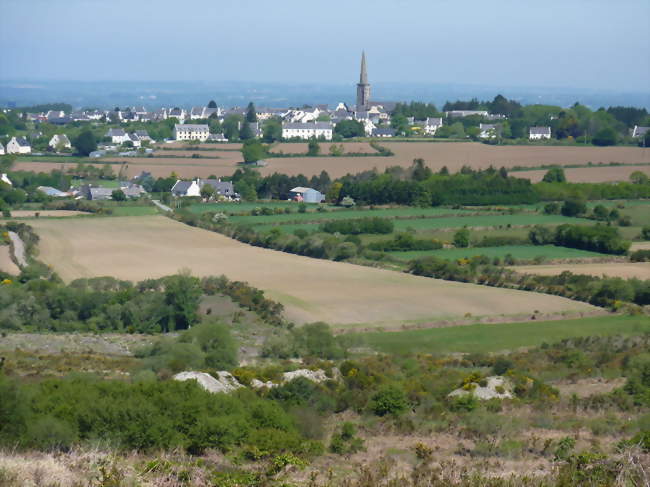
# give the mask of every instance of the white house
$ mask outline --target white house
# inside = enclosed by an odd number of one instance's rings
[[[209,126],[206,124],[175,124],[173,132],[174,138],[176,140],[195,140],[204,141],[208,139],[209,133]]]
[[[223,132],[218,134],[210,134],[207,139],[208,142],[228,142],[228,139],[224,136]]]
[[[137,130],[135,133],[138,137],[141,142],[145,142],[146,141],[151,143],[155,142],[154,141],[150,136],[146,130]]]
[[[481,138],[494,138],[498,136],[500,131],[500,126],[496,124],[482,124],[482,122],[479,126],[479,131],[480,129],[479,136]]]
[[[185,197],[186,196],[200,196],[200,187],[199,182],[195,180],[191,181],[186,181],[178,180],[171,189],[172,194],[175,196]]]
[[[0,173],[0,182],[2,182],[11,186],[13,186],[13,184],[6,173],[2,173],[1,175]]]
[[[64,148],[71,149],[71,143],[66,134],[55,134],[50,140],[48,144],[52,149],[56,149],[60,146]]]
[[[433,136],[439,128],[443,125],[442,118],[428,117],[425,122],[424,129],[425,134]]]
[[[641,137],[645,135],[650,129],[650,127],[646,127],[640,126],[635,125],[632,131],[632,137]]]
[[[25,137],[13,137],[8,143],[6,147],[6,154],[27,154],[31,153],[31,147],[29,143]]]
[[[1,142],[0,144],[0,155],[4,155],[5,153],[5,149]]]
[[[533,126],[529,128],[529,140],[550,139],[551,137],[551,128],[548,126]]]
[[[140,147],[141,145],[141,141],[139,137],[136,133],[130,133],[132,134],[127,134],[129,138],[129,140],[133,145],[133,147]]]
[[[282,123],[282,137],[286,139],[296,138],[307,139],[314,137],[319,138],[323,138],[331,141],[333,133],[333,126],[331,122],[314,122],[312,123]]]
[[[131,140],[129,136],[122,128],[112,128],[107,132],[106,137],[110,137],[113,144],[114,143],[120,145],[127,141]]]

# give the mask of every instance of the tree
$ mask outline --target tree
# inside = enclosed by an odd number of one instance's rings
[[[555,167],[550,169],[549,169],[543,178],[543,181],[551,183],[558,182],[562,183],[566,182],[566,179],[564,171],[561,167]]]
[[[344,148],[342,144],[336,145],[338,144],[332,144],[329,149],[329,152],[330,156],[337,157],[342,156],[344,153]]]
[[[209,184],[206,184],[201,188],[200,193],[203,198],[208,200],[214,196],[215,195],[215,191],[214,187]]]
[[[327,192],[326,197],[327,201],[334,204],[338,203],[340,197],[340,193],[342,188],[342,183],[337,181],[332,184]]]
[[[615,130],[610,127],[607,127],[600,130],[594,135],[592,139],[592,143],[597,146],[607,146],[616,145],[617,141],[617,135]]]
[[[242,115],[228,115],[224,120],[222,124],[223,132],[224,136],[230,141],[235,141],[239,139],[239,130],[240,124],[244,121]]]
[[[215,101],[214,100],[210,100],[210,101],[207,106],[209,108],[217,108],[217,105]]]
[[[239,135],[240,139],[245,141],[246,140],[252,139],[254,136],[250,126],[249,122],[245,121],[242,125]]]
[[[264,122],[263,129],[263,139],[265,143],[270,143],[282,140],[282,123],[279,119],[275,118],[270,118]]]
[[[403,135],[408,131],[409,126],[407,118],[403,115],[394,115],[391,119],[391,126],[398,134]]]
[[[74,146],[78,154],[85,156],[88,156],[89,154],[97,149],[97,142],[93,132],[89,130],[84,130],[86,131],[81,132],[78,137],[74,141]]]
[[[453,242],[456,247],[461,248],[465,248],[469,247],[470,239],[470,233],[468,229],[464,228],[459,230],[454,234],[453,238]]]
[[[201,295],[200,280],[185,273],[165,278],[164,282],[165,292],[165,303],[168,308],[166,328],[164,331],[170,331],[187,328],[198,321],[198,307]]]
[[[307,155],[312,156],[317,156],[320,152],[321,149],[319,144],[316,138],[314,137],[309,139],[308,146]]]
[[[120,189],[117,189],[112,191],[111,196],[114,201],[126,201],[127,198],[124,192]]]
[[[334,129],[334,133],[339,135],[345,138],[358,137],[363,137],[365,134],[365,130],[363,125],[361,122],[354,120],[343,120],[336,125]]]
[[[650,180],[650,178],[644,173],[640,171],[635,171],[631,173],[630,177],[630,181],[635,184],[647,184]]]
[[[413,160],[412,171],[412,178],[416,181],[423,181],[429,178],[432,174],[431,169],[424,164],[424,160],[421,158],[417,158]]]
[[[406,395],[402,389],[395,385],[383,386],[372,398],[371,405],[372,412],[378,416],[384,416],[388,414],[395,415],[399,415],[407,409],[408,405]]]
[[[565,216],[571,217],[575,217],[586,213],[587,209],[586,204],[584,200],[579,198],[573,198],[566,200],[561,208],[561,214]]]
[[[246,121],[250,123],[258,122],[257,121],[257,116],[254,104],[251,102],[248,103],[246,114]]]
[[[249,163],[256,162],[264,158],[266,153],[265,147],[258,140],[254,139],[249,139],[245,141],[241,150],[244,160],[244,162]]]

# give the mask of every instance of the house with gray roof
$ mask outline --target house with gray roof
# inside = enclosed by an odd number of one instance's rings
[[[108,130],[105,136],[111,138],[112,143],[120,145],[131,139],[124,130],[120,128],[112,128]]]
[[[194,196],[200,196],[200,188],[197,180],[187,181],[178,180],[171,189],[171,193],[175,196],[179,197]]]
[[[8,142],[5,150],[7,154],[27,154],[31,153],[31,146],[25,137],[12,137],[12,139]]]
[[[632,137],[640,137],[645,136],[645,135],[650,129],[650,127],[646,127],[640,126],[635,125],[632,131]]]
[[[239,195],[235,192],[233,184],[231,181],[223,181],[220,179],[199,179],[198,181],[200,189],[202,189],[206,186],[211,186],[214,190],[216,195],[221,196],[228,199],[239,199]]]
[[[529,140],[551,139],[551,127],[547,126],[533,126],[529,128]]]
[[[70,195],[55,188],[47,186],[38,186],[37,190],[42,192],[49,196],[54,197],[66,197]]]
[[[323,138],[326,140],[332,140],[333,128],[333,124],[330,122],[319,122],[297,123],[286,123],[282,123],[282,138],[287,139],[298,138],[307,140],[313,137],[318,138]]]
[[[389,127],[377,127],[372,130],[372,136],[375,137],[387,138],[388,137],[393,137],[396,135],[396,131],[393,129]]]

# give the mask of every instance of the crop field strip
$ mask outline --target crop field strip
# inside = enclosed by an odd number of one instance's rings
[[[515,259],[533,260],[537,257],[543,257],[546,259],[567,259],[590,258],[606,258],[611,256],[604,254],[589,251],[549,245],[538,246],[530,245],[508,245],[510,246],[488,247],[456,248],[422,251],[399,251],[387,252],[394,257],[403,260],[409,260],[421,257],[430,256],[451,260],[455,260],[482,255],[492,258],[496,257],[503,258],[507,255],[511,255]]]
[[[257,169],[265,176],[277,172],[292,175],[303,174],[308,177],[318,175],[325,169],[331,177],[340,177],[346,174],[376,169],[381,172],[391,166],[410,167],[414,158],[422,158],[435,172],[445,166],[452,172],[456,172],[466,165],[476,169],[490,167],[535,167],[553,165],[576,165],[621,163],[626,165],[650,163],[650,153],[638,147],[522,146],[493,146],[479,143],[463,142],[434,143],[430,142],[401,142],[381,140],[379,144],[393,151],[396,155],[388,157],[377,156],[359,157],[273,157],[268,160],[268,166]],[[231,144],[216,146],[206,144],[198,149],[218,153],[221,159],[160,157],[150,158],[112,158],[108,161],[83,158],[81,162],[97,165],[125,163],[143,166],[126,171],[130,178],[142,170],[150,171],[157,177],[168,176],[172,169],[182,177],[206,177],[211,174],[221,177],[232,175],[241,159],[240,144]],[[192,153],[197,150],[182,144],[160,147],[159,152],[180,153]],[[345,152],[365,151],[368,144],[357,142],[344,142]],[[16,169],[37,170],[36,162],[29,162],[21,156],[16,164]],[[304,150],[300,144],[280,144],[276,150]],[[326,155],[332,142],[321,142],[321,152]],[[617,181],[620,173],[610,173]],[[165,160],[173,169],[161,165]]]
[[[587,336],[638,335],[650,332],[650,316],[630,316],[614,315],[562,320],[542,321],[529,321],[518,323],[490,323],[451,327],[389,332],[368,332],[360,335],[369,346],[383,353],[424,353],[441,354],[454,352],[473,353],[486,353],[513,350],[522,347],[531,347],[568,338]]]
[[[591,312],[596,309],[589,305],[550,295],[437,280],[386,270],[310,258],[249,246],[215,233],[184,225],[162,216],[143,217],[77,218],[58,220],[35,220],[31,223],[41,238],[39,245],[39,258],[52,266],[66,281],[81,277],[110,275],[120,279],[139,280],[164,276],[186,269],[199,276],[224,274],[231,279],[245,281],[267,292],[268,296],[284,304],[288,318],[299,323],[325,321],[337,326],[391,326],[405,322],[431,322],[471,314],[475,316],[527,316],[535,310],[543,312]]]
[[[509,268],[521,273],[544,275],[558,275],[566,271],[576,274],[582,274],[591,275],[599,277],[601,276],[626,278],[635,278],[645,280],[650,279],[650,263],[638,262],[622,262],[618,263],[592,263],[533,265],[525,266],[514,266]]]
[[[566,217],[559,215],[549,215],[529,214],[519,215],[510,215],[458,216],[450,217],[397,219],[394,220],[395,231],[407,231],[426,232],[433,230],[460,228],[467,226],[480,228],[495,227],[509,227],[525,226],[570,223],[580,223],[591,224],[590,220]],[[254,226],[257,231],[268,231],[274,228],[278,228],[284,232],[290,233],[300,228],[309,231],[318,230],[319,223],[303,224],[259,224]],[[245,216],[240,221],[245,222]]]

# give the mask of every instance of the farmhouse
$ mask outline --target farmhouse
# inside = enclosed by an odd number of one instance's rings
[[[319,138],[323,138],[327,140],[332,140],[333,126],[331,122],[314,122],[312,123],[282,123],[282,137],[286,139],[296,138],[307,139],[314,137]]]
[[[442,118],[428,117],[425,122],[424,129],[425,134],[433,136],[439,128],[443,125]]]
[[[640,137],[645,136],[645,135],[650,129],[650,127],[646,127],[640,126],[635,125],[632,131],[632,137]]]
[[[218,134],[210,134],[206,140],[209,142],[228,142],[228,139],[224,136],[223,132]]]
[[[57,149],[58,147],[62,147],[67,149],[71,149],[71,143],[66,134],[56,134],[49,140],[48,146],[53,149]]]
[[[498,136],[500,132],[501,126],[497,124],[482,124],[482,122],[479,126],[479,131],[480,129],[479,136],[481,138],[494,138]]]
[[[54,197],[66,197],[70,195],[55,188],[48,186],[39,186],[38,185],[37,190],[42,192],[49,196]]]
[[[198,179],[199,188],[202,189],[206,186],[211,186],[214,190],[216,195],[222,196],[228,199],[236,199],[240,196],[235,192],[233,184],[231,181],[223,181],[220,179]]]
[[[393,129],[388,127],[377,127],[372,130],[372,136],[375,137],[394,137],[396,133],[397,132]]]
[[[534,126],[529,129],[529,140],[550,139],[551,137],[551,128],[547,126]]]
[[[174,139],[177,140],[193,140],[206,141],[209,136],[209,128],[207,124],[176,124],[173,131]]]
[[[25,137],[14,137],[7,143],[6,150],[7,154],[27,154],[31,153],[31,147],[29,143]]]
[[[184,181],[178,180],[171,189],[172,194],[177,197],[196,196],[200,196],[200,187],[197,181]]]
[[[115,144],[121,145],[125,142],[130,140],[129,136],[123,129],[119,128],[110,128],[106,134],[106,138],[107,137],[111,138],[111,142]]]
[[[296,201],[310,203],[320,203],[325,199],[323,194],[316,190],[312,188],[300,187],[295,187],[289,191],[294,194],[294,200]]]

